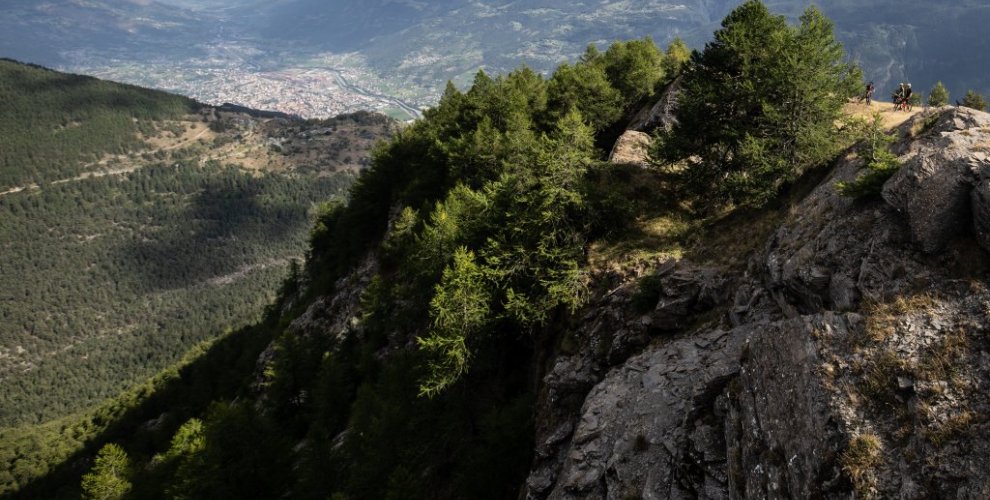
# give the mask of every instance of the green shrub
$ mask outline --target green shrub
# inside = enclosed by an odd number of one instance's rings
[[[885,130],[882,118],[879,114],[875,114],[872,122],[868,126],[865,133],[864,147],[861,153],[866,162],[866,170],[858,175],[856,179],[850,182],[838,182],[836,186],[841,195],[857,198],[877,195],[881,192],[883,185],[901,166],[896,156],[888,150],[888,146],[896,140],[895,136]]]
[[[929,95],[928,102],[929,106],[937,107],[947,105],[951,96],[948,91],[941,81],[938,81],[931,90]]]
[[[982,111],[986,111],[987,107],[987,103],[984,96],[972,90],[967,90],[967,91],[962,101],[962,106]]]

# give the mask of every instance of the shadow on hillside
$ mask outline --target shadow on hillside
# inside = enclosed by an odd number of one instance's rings
[[[193,195],[190,204],[177,216],[166,221],[147,220],[147,226],[161,225],[159,230],[147,229],[144,236],[136,236],[128,243],[117,249],[113,260],[121,269],[119,286],[138,294],[194,286],[243,270],[247,266],[283,257],[297,246],[295,242],[310,224],[306,216],[306,207],[286,196],[277,198],[268,193],[261,181],[249,177],[244,182],[230,184],[227,179],[213,179],[199,192]]]

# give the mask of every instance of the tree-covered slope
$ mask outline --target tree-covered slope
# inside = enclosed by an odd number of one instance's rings
[[[8,60],[0,60],[0,95],[4,96],[0,110],[0,133],[4,145],[0,150],[0,192],[23,185],[72,177],[85,171],[106,155],[123,153],[143,147],[139,133],[148,130],[152,122],[179,118],[194,112],[198,106],[190,99],[136,87],[108,82],[85,76],[58,73]]]
[[[390,491],[432,496],[416,478],[434,466],[433,478],[445,481],[439,495],[505,497],[515,490],[529,463],[535,346],[554,319],[579,305],[584,295],[584,240],[613,231],[627,209],[604,201],[598,187],[613,176],[595,142],[609,142],[629,115],[679,69],[684,54],[669,57],[647,40],[617,45],[607,53],[591,53],[548,80],[525,68],[497,79],[479,73],[474,88],[465,94],[451,87],[441,104],[379,151],[370,168],[357,179],[348,202],[321,211],[311,232],[306,267],[285,284],[273,310],[274,319],[260,328],[275,341],[263,355],[261,380],[244,380],[245,387],[261,388],[267,409],[260,413],[224,393],[212,393],[217,403],[193,413],[179,434],[211,433],[206,447],[179,445],[168,454],[159,444],[123,445],[136,461],[154,461],[148,476],[135,480],[135,496],[274,497],[291,490],[297,496],[321,497],[333,492],[372,498]],[[350,424],[368,427],[331,454],[334,436]],[[79,488],[79,483],[41,482],[24,492]],[[323,322],[352,324],[359,330],[338,339]],[[115,438],[90,425],[76,432],[94,436],[94,445]],[[27,456],[32,446],[17,433],[7,435]],[[240,238],[264,238],[263,227],[253,226]],[[418,335],[430,343],[421,350],[407,349]],[[295,453],[289,450],[308,435],[312,443]],[[167,440],[180,421],[161,428]],[[22,488],[31,480],[11,469]],[[140,248],[168,250],[157,241]],[[49,459],[33,461],[60,470]],[[142,408],[139,398],[122,406]],[[505,362],[519,368],[501,374]],[[458,312],[467,305],[478,308],[469,314]]]
[[[0,114],[3,187],[0,191],[0,241],[3,255],[0,278],[0,427],[44,422],[94,405],[173,363],[193,345],[255,320],[294,259],[302,259],[315,205],[343,197],[376,139],[389,133],[391,125],[386,118],[366,114],[312,122],[260,118],[203,107],[181,97],[0,60],[3,103]]]
[[[712,196],[695,184],[707,181],[682,168],[645,170],[606,163],[606,151],[632,117],[678,74],[694,84],[708,77],[676,46],[664,52],[647,39],[613,44],[605,53],[591,47],[577,63],[562,65],[547,79],[525,67],[496,78],[479,72],[466,93],[449,85],[440,103],[381,149],[353,186],[349,200],[322,213],[314,224],[305,268],[284,284],[265,329],[271,340],[236,399],[223,393],[182,423],[170,422],[171,442],[156,445],[103,435],[89,448],[88,457],[105,444],[93,465],[83,482],[38,482],[38,489],[111,488],[135,497],[236,498],[240,497],[353,498],[514,498],[520,494],[530,465],[544,445],[534,442],[536,400],[545,396],[541,381],[556,353],[571,352],[584,341],[573,336],[589,297],[609,285],[590,278],[607,274],[601,247],[636,242],[653,217],[667,217],[673,225],[701,226],[703,208],[718,212],[736,204],[761,205],[795,177],[829,160],[849,138],[833,126],[853,77],[836,48],[829,23],[813,10],[798,28],[755,7],[728,22],[720,66],[712,69],[750,85],[772,73],[782,95],[806,68],[781,65],[762,72],[747,63],[754,57],[809,58],[834,77],[803,89],[837,97],[823,101],[796,100],[748,121],[732,120],[769,109],[754,92],[730,105],[722,87],[697,96],[696,107],[725,105],[725,135],[711,140],[719,149],[740,151],[746,134],[761,134],[760,158],[787,175],[759,177],[761,197]],[[739,161],[733,168],[741,178],[768,167]],[[131,465],[121,474],[103,465],[126,456]],[[781,163],[796,155],[808,160],[789,169]],[[787,121],[796,110],[809,113],[802,122]],[[593,352],[609,353],[608,343],[592,347]],[[689,159],[694,150],[675,149]],[[816,142],[794,141],[813,134]]]
[[[18,483],[22,496],[146,498],[550,498],[729,497],[978,496],[987,491],[986,380],[988,213],[985,113],[945,108],[915,117],[897,131],[893,150],[881,116],[871,123],[842,113],[863,83],[837,42],[831,20],[812,7],[794,23],[751,0],[727,15],[709,45],[688,59],[676,45],[664,52],[647,39],[613,44],[604,54],[593,47],[546,78],[524,67],[496,78],[480,71],[466,92],[449,85],[438,105],[379,149],[343,203],[324,206],[312,227],[305,265],[286,278],[264,321],[228,336],[186,366],[157,378],[140,394],[133,393],[46,435],[86,435],[71,450],[45,451],[52,474]],[[679,118],[652,132],[651,161],[639,166],[605,162],[606,151],[633,117],[674,88]],[[32,450],[31,437],[8,433],[18,450]]]

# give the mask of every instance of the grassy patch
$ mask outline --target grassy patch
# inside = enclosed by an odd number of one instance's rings
[[[929,348],[914,371],[917,378],[933,382],[946,380],[953,382],[959,373],[962,358],[968,353],[969,341],[965,333],[961,328],[948,333],[934,346]]]
[[[973,413],[969,410],[965,410],[960,413],[952,417],[945,422],[934,429],[929,430],[926,435],[929,441],[936,447],[940,447],[948,441],[966,437],[973,429],[973,425],[975,418]]]
[[[891,404],[896,401],[895,397],[896,377],[907,370],[905,364],[893,351],[884,351],[881,355],[869,362],[859,386],[860,391],[863,396],[875,402]]]
[[[862,498],[875,498],[876,469],[882,462],[881,452],[883,448],[878,436],[871,434],[861,434],[851,440],[846,451],[841,456],[840,460],[843,470],[849,477],[858,496]]]
[[[769,237],[785,219],[789,211],[785,206],[756,209],[739,209],[711,219],[707,219],[698,225],[698,229],[690,233],[686,243],[686,257],[696,262],[729,265],[744,263],[751,254],[761,249]]]
[[[637,220],[634,225],[621,239],[614,241],[603,241],[592,244],[589,253],[589,261],[592,268],[601,268],[610,263],[623,263],[630,264],[660,260],[667,258],[681,259],[685,253],[685,242],[695,225],[688,215],[672,214]]]
[[[919,293],[910,295],[900,296],[890,302],[884,303],[871,303],[864,308],[867,317],[866,326],[867,335],[872,341],[880,342],[885,340],[895,333],[898,320],[906,314],[922,312],[929,314],[933,313],[937,304],[937,299],[929,293]]]

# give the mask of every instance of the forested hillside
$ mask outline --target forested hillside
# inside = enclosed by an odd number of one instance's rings
[[[612,142],[622,121],[678,71],[686,56],[682,49],[668,57],[649,40],[617,44],[604,54],[591,49],[582,62],[562,68],[549,80],[527,69],[494,78],[481,73],[467,94],[450,87],[441,105],[378,153],[370,170],[360,176],[348,205],[332,205],[320,212],[310,236],[307,265],[284,286],[265,332],[278,339],[262,384],[281,425],[255,414],[248,406],[223,404],[210,410],[209,429],[230,418],[269,430],[230,428],[231,437],[259,431],[250,451],[234,445],[217,452],[232,453],[248,461],[288,455],[284,446],[297,436],[316,435],[313,451],[321,450],[350,418],[350,401],[361,393],[353,421],[385,428],[369,430],[377,439],[364,452],[358,443],[348,444],[349,453],[378,456],[383,440],[399,439],[397,432],[436,418],[458,422],[449,432],[452,440],[463,440],[464,448],[442,462],[465,476],[450,491],[479,492],[486,488],[499,497],[516,487],[503,474],[518,478],[527,464],[528,414],[533,395],[526,387],[526,372],[485,382],[487,396],[475,403],[446,390],[468,366],[439,364],[427,382],[421,363],[450,356],[443,336],[457,331],[455,324],[437,332],[433,354],[409,352],[378,360],[373,352],[426,327],[431,308],[447,307],[432,297],[432,289],[442,281],[456,287],[448,262],[493,282],[479,291],[493,302],[472,324],[481,329],[506,328],[504,354],[533,349],[527,334],[545,326],[558,308],[575,308],[583,298],[583,239],[615,230],[629,208],[611,206],[594,187],[614,176],[594,142]],[[214,296],[219,280],[243,266],[244,253],[264,259],[278,259],[281,245],[289,246],[290,215],[271,227],[259,223],[291,209],[312,194],[263,178],[241,177],[240,171],[205,165],[198,172],[216,171],[218,186],[196,184],[192,190],[154,196],[170,183],[182,184],[184,167],[168,164],[136,171],[149,176],[136,183],[125,177],[101,177],[115,200],[126,201],[126,188],[133,184],[139,207],[147,205],[144,192],[173,208],[184,228],[204,226],[193,235],[170,229],[168,223],[135,241],[127,239],[137,228],[126,229],[123,249],[110,245],[113,261],[141,271],[137,280],[119,280],[109,273],[83,275],[82,282],[102,278],[99,289],[119,288],[156,297],[193,282],[199,299]],[[298,480],[315,495],[345,476],[322,474],[328,457],[318,454],[298,474],[282,469],[264,474],[263,485],[228,471],[198,477],[210,469],[180,464],[186,452],[177,449],[141,494],[209,496],[272,495]],[[360,298],[368,307],[359,322],[366,333],[338,345],[323,335],[300,335],[287,324],[306,311],[308,302],[335,291],[337,282],[381,239],[391,218],[393,227],[379,277],[359,276],[374,283]],[[398,463],[382,462],[379,467],[412,467],[421,447],[433,462],[446,453],[428,442],[434,430],[407,436],[396,443]],[[48,469],[58,455],[34,448],[23,435],[10,431],[5,437],[20,458],[13,462]],[[361,457],[361,468],[348,473],[350,488],[373,496],[383,485],[375,478],[384,472]],[[207,301],[169,310],[182,312],[155,322],[172,332],[211,304]],[[100,433],[108,423],[79,427],[67,419],[59,429],[49,427],[40,441],[49,442],[59,435]],[[476,417],[463,420],[463,411],[478,412],[491,428],[481,437],[469,429]],[[153,347],[168,333],[140,334],[140,329],[130,336]],[[519,456],[493,474],[488,468],[510,451]],[[202,251],[229,239],[230,254],[213,255]],[[15,465],[9,472],[22,487],[31,477]],[[477,370],[486,381],[495,367],[479,360]],[[173,273],[161,258],[185,265],[186,274]],[[172,433],[178,423],[170,417],[158,433]],[[419,383],[425,393],[445,395],[440,400],[417,397]],[[389,318],[405,318],[402,333],[389,333],[397,324]],[[149,460],[155,449],[145,444],[137,453]],[[271,241],[263,252],[249,244],[254,241]],[[124,404],[142,411],[141,397]],[[299,397],[300,391],[319,391],[320,397]],[[399,404],[394,410],[378,411],[381,404]],[[454,288],[450,300],[467,300]],[[487,455],[468,459],[480,446]],[[126,303],[109,308],[127,314]],[[103,358],[95,367],[117,366]],[[198,251],[188,250],[191,241],[201,243]],[[457,395],[458,404],[440,402]],[[234,217],[231,230],[222,217]],[[223,401],[229,394],[209,393]],[[74,235],[72,243],[88,239]]]
[[[187,98],[83,76],[57,73],[7,60],[0,60],[0,95],[4,96],[0,110],[0,134],[4,145],[0,152],[0,191],[24,185],[61,179],[78,175],[108,154],[120,154],[146,147],[138,133],[152,134],[155,121],[174,120],[195,112],[197,104]]]
[[[892,132],[879,113],[869,119],[845,113],[865,82],[836,39],[832,22],[812,6],[793,24],[758,0],[748,0],[729,14],[706,46],[690,55],[678,41],[663,50],[648,38],[588,48],[577,61],[562,64],[547,78],[525,67],[500,76],[477,72],[469,89],[448,85],[439,104],[376,151],[342,203],[323,204],[309,233],[305,263],[288,274],[262,320],[201,348],[141,386],[99,407],[30,432],[0,432],[6,462],[4,491],[26,498],[329,498],[333,499],[760,498],[983,497],[990,491],[987,407],[987,274],[990,243],[990,164],[986,152],[990,114],[945,106],[918,114]],[[636,164],[608,162],[611,145],[631,137],[641,145]]]
[[[0,426],[5,432],[30,433],[34,425],[87,411],[177,362],[191,347],[258,320],[294,261],[302,261],[313,218],[326,205],[341,202],[376,141],[391,134],[393,125],[389,118],[365,113],[318,121],[264,118],[205,107],[181,97],[0,60],[0,156],[0,249],[0,401]]]
[[[750,245],[721,235],[725,215],[750,209],[747,230],[765,232],[781,207],[762,209],[795,179],[828,163],[856,135],[857,127],[835,128],[843,103],[860,88],[859,73],[846,64],[827,19],[811,9],[796,27],[769,13],[760,2],[749,2],[726,20],[719,41],[692,60],[679,42],[664,50],[648,39],[616,43],[603,52],[591,46],[574,64],[563,64],[547,79],[525,67],[495,78],[480,71],[465,93],[450,84],[439,104],[380,150],[352,188],[349,202],[321,213],[310,236],[308,258],[299,274],[286,281],[268,319],[254,333],[273,339],[238,390],[215,389],[212,404],[196,407],[177,401],[179,416],[153,397],[130,402],[133,412],[151,420],[160,411],[168,425],[131,431],[108,430],[92,441],[89,456],[103,445],[82,482],[77,467],[66,464],[25,492],[109,491],[120,497],[245,498],[517,498],[535,454],[535,403],[544,396],[539,383],[556,353],[577,353],[588,341],[573,334],[589,298],[607,291],[611,269],[691,252],[721,261]],[[656,136],[656,169],[609,164],[605,155],[632,117],[652,104],[675,78],[689,90],[683,105],[723,114],[712,130],[693,120]],[[181,383],[197,386],[197,373],[188,370]],[[603,356],[611,351],[609,343],[589,347]],[[765,65],[747,63],[772,52]],[[746,81],[739,89],[718,78]],[[644,300],[654,293],[644,284]]]

